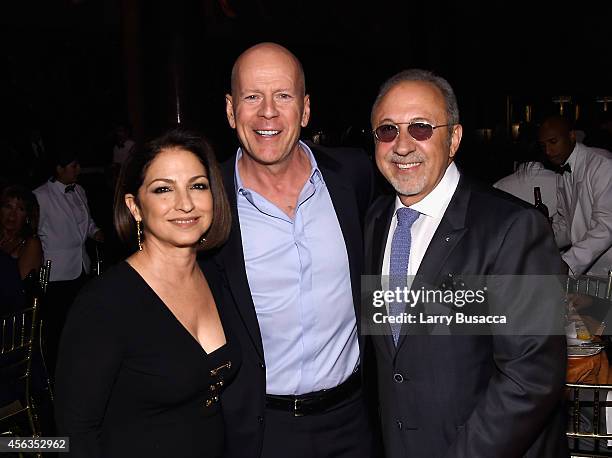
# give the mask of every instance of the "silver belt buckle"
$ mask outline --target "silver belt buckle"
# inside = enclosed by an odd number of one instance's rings
[[[293,413],[294,417],[299,417],[303,416],[303,414],[300,410],[300,403],[299,405],[300,400],[296,397],[294,399],[294,409]]]

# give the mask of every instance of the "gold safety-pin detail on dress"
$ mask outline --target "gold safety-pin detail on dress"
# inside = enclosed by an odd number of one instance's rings
[[[210,375],[213,376],[217,376],[219,371],[222,369],[226,368],[229,369],[231,368],[231,361],[228,361],[228,362],[210,371]]]

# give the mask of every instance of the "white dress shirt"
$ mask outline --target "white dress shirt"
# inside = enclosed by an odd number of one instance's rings
[[[94,235],[98,229],[90,214],[84,189],[77,184],[73,192],[65,192],[66,185],[58,181],[49,181],[34,190],[40,209],[40,218],[38,232],[42,244],[45,262],[49,258],[52,262],[50,273],[50,281],[57,281],[72,280],[78,278],[83,270],[89,272],[91,262],[86,252],[85,245],[87,238]]]
[[[589,274],[605,277],[612,266],[612,155],[606,150],[588,147],[578,142],[566,162],[570,165],[572,172],[558,176],[558,213],[553,220],[553,228],[557,244],[561,248],[571,245],[562,256],[563,260],[567,263],[573,275]]]
[[[456,190],[459,180],[460,174],[455,164],[451,163],[447,168],[441,180],[431,192],[420,201],[409,207],[421,213],[411,228],[411,247],[407,275],[412,276],[416,275],[427,249]],[[395,209],[385,247],[382,270],[382,276],[389,276],[391,246],[393,234],[397,226],[397,209],[404,206],[399,197],[396,196]]]
[[[541,191],[542,201],[549,211],[549,216],[553,218],[557,211],[557,173],[547,169],[539,162],[529,162],[520,165],[514,173],[503,178],[494,183],[493,186],[517,197],[530,204],[534,205],[534,187],[540,187]]]

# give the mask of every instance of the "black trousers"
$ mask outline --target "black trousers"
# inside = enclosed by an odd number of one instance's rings
[[[274,409],[266,408],[265,415],[264,436],[262,458],[370,458],[376,454],[373,448],[372,435],[364,402],[360,391],[359,392],[335,408],[323,413],[295,417],[292,413]]]
[[[59,343],[62,330],[69,310],[77,295],[82,287],[86,282],[88,278],[86,274],[82,273],[77,279],[65,281],[59,281],[49,282],[46,293],[41,306],[41,317],[43,321],[43,328],[42,332],[43,344],[43,356],[47,370],[52,381],[54,380],[54,375]]]

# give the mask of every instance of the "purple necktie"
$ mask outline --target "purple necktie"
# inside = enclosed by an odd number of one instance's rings
[[[389,290],[395,291],[399,287],[401,291],[407,284],[408,263],[410,254],[411,242],[411,228],[413,224],[418,218],[421,213],[408,207],[400,207],[396,213],[398,223],[393,235],[391,247],[389,278]],[[400,316],[405,310],[405,303],[402,301],[393,301],[389,303],[389,315]],[[398,341],[401,327],[401,323],[390,323],[394,342],[396,346]]]

